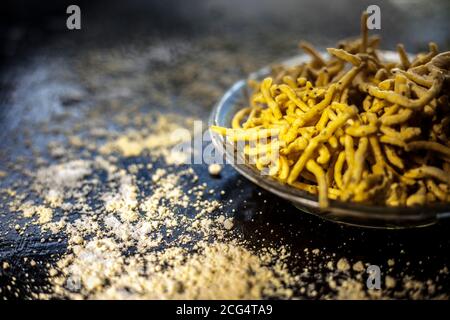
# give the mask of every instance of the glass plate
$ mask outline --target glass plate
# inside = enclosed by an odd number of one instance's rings
[[[291,202],[301,211],[316,215],[329,220],[353,225],[377,228],[403,228],[433,225],[439,219],[450,216],[450,204],[441,204],[419,207],[399,207],[371,206],[336,200],[330,200],[328,208],[324,209],[319,208],[317,196],[279,182],[275,179],[260,173],[256,168],[249,164],[245,164],[242,154],[236,152],[236,150],[231,144],[225,148],[225,139],[219,134],[211,132],[212,140],[216,148],[225,154],[227,158],[240,160],[230,163],[239,173],[257,185]],[[233,85],[224,95],[213,109],[210,119],[210,125],[229,127],[234,114],[246,104],[245,97],[249,94],[246,80],[240,80]],[[309,57],[303,54],[280,62],[282,65],[291,66],[307,61]],[[266,67],[248,76],[254,79],[260,79],[270,74],[270,67]],[[386,60],[397,60],[397,53],[390,51],[382,51],[381,56]]]

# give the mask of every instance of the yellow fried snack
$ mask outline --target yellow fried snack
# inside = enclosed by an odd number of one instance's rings
[[[232,142],[240,141],[246,144],[244,151],[245,157],[253,157],[258,170],[268,169],[268,175],[301,190],[317,195],[320,207],[325,208],[329,205],[329,199],[335,199],[384,206],[421,206],[436,202],[450,202],[450,98],[450,52],[439,53],[437,45],[431,41],[428,53],[419,54],[414,58],[408,55],[402,43],[397,46],[398,63],[381,60],[377,49],[379,38],[369,36],[366,24],[367,15],[363,14],[361,21],[362,30],[360,38],[340,42],[337,48],[327,48],[329,56],[323,55],[309,43],[301,42],[300,47],[311,57],[311,61],[292,67],[277,66],[273,68],[272,75],[259,82],[252,80],[251,85],[254,91],[249,99],[249,106],[238,111],[232,121],[232,129],[213,126],[211,130],[225,136]]]

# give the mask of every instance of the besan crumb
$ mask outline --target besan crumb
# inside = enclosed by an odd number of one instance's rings
[[[393,267],[395,264],[395,260],[393,259],[388,259],[388,261],[387,262],[389,267]]]
[[[386,288],[391,289],[395,287],[396,285],[396,281],[393,277],[389,276],[386,276],[385,278],[385,282]]]

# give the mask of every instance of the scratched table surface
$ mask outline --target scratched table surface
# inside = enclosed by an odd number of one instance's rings
[[[230,1],[221,0],[212,2],[192,1],[167,1],[157,4],[128,1],[126,6],[118,1],[89,3],[81,1],[82,29],[76,32],[65,29],[65,8],[69,3],[62,2],[55,7],[48,4],[39,7],[25,1],[20,5],[10,4],[2,19],[0,111],[0,170],[10,173],[0,179],[0,189],[15,189],[30,177],[23,172],[23,168],[35,169],[30,144],[42,151],[41,155],[50,163],[57,161],[45,152],[48,142],[60,139],[58,130],[43,130],[42,123],[50,124],[48,128],[69,126],[74,122],[83,122],[84,117],[99,117],[99,124],[106,126],[110,110],[104,106],[116,100],[125,105],[137,106],[133,112],[146,112],[153,110],[176,112],[207,120],[212,107],[229,86],[250,72],[279,59],[297,54],[297,41],[304,39],[322,48],[333,45],[337,40],[358,34],[359,12],[374,2],[334,1]],[[332,223],[299,211],[289,203],[259,188],[239,175],[229,166],[225,167],[220,179],[209,177],[207,165],[195,165],[195,171],[211,186],[225,191],[228,198],[233,200],[233,205],[228,207],[241,237],[252,243],[256,229],[267,236],[266,242],[275,244],[281,239],[300,255],[305,248],[318,248],[323,252],[345,257],[352,262],[359,260],[379,265],[382,271],[388,269],[387,260],[394,259],[397,275],[407,274],[422,281],[433,280],[437,289],[422,297],[429,298],[450,294],[449,276],[438,272],[450,264],[450,221],[442,221],[430,227],[402,230],[385,230],[365,229]],[[43,275],[45,263],[52,264],[67,246],[64,236],[43,239],[36,228],[28,228],[26,235],[19,235],[14,228],[23,218],[9,213],[9,196],[4,194],[0,197],[0,261],[7,261],[11,267],[0,272],[0,296],[7,298],[25,298],[47,283]],[[447,1],[382,1],[382,48],[392,48],[400,40],[411,53],[426,49],[427,41],[435,40],[442,50],[450,49],[450,8]],[[95,64],[107,56],[115,62],[115,68]],[[33,269],[22,261],[25,257],[43,263]],[[310,270],[311,274],[319,278],[322,270]],[[195,83],[204,90],[192,90]],[[137,157],[129,161],[149,161]],[[290,261],[300,266],[303,261]],[[318,299],[327,292],[319,292]],[[184,77],[174,76],[184,72]]]

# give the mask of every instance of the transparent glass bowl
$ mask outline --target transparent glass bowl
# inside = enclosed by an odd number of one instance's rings
[[[257,185],[289,201],[301,211],[316,215],[329,220],[353,225],[376,228],[402,228],[426,226],[433,224],[440,219],[450,216],[450,204],[438,204],[430,206],[416,207],[398,207],[372,206],[334,200],[330,200],[329,207],[325,209],[319,208],[317,196],[282,183],[267,175],[263,175],[252,165],[246,164],[242,154],[237,152],[232,144],[227,146],[224,137],[211,131],[212,140],[216,148],[225,154],[228,159],[239,159],[230,164],[242,175]],[[210,119],[210,125],[231,127],[231,122],[235,113],[246,105],[246,98],[249,93],[246,80],[240,80],[233,85],[224,95],[213,109]],[[292,66],[305,61],[310,58],[304,55],[299,55],[278,63],[288,66]],[[249,78],[260,79],[270,74],[270,67],[266,67],[256,72],[251,74]],[[382,51],[383,59],[392,60],[396,59],[396,53],[391,51]]]

